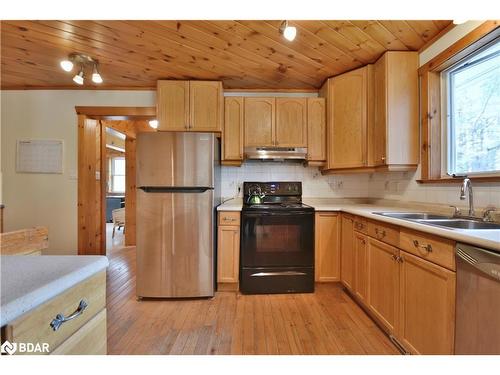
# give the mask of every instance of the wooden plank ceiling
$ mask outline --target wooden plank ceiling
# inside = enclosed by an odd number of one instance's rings
[[[297,26],[297,37],[292,43],[286,40],[277,32],[281,21],[66,21],[1,21],[1,88],[6,89],[49,88],[137,88],[155,88],[157,79],[190,79],[223,80],[225,88],[250,89],[317,89],[326,78],[375,61],[385,50],[417,50],[448,26],[452,21],[401,21],[290,21],[290,25]],[[97,85],[86,78],[84,86],[78,86],[72,82],[72,74],[64,72],[59,66],[59,62],[72,52],[85,53],[99,60],[103,84]]]

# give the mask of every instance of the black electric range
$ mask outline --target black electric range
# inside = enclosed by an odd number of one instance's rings
[[[301,293],[314,291],[314,209],[302,203],[302,189],[301,182],[245,182],[243,186],[244,192],[244,203],[242,212],[240,260],[240,292],[248,294],[277,293]],[[261,203],[251,203],[253,194],[260,197]]]

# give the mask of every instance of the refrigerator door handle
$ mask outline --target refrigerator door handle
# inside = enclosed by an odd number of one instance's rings
[[[213,190],[213,187],[194,187],[188,186],[190,187],[180,186],[171,187],[145,186],[141,186],[137,188],[147,193],[203,193],[209,190]]]

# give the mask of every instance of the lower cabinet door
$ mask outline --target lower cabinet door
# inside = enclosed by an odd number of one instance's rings
[[[353,221],[352,217],[348,216],[342,215],[341,226],[341,280],[345,287],[354,292],[354,286],[355,280],[354,276],[355,272],[355,252],[353,240]]]
[[[368,306],[371,311],[388,332],[392,334],[396,333],[398,327],[399,311],[399,264],[398,259],[399,249],[371,238],[369,238],[368,243]]]
[[[315,281],[320,282],[340,281],[340,249],[339,238],[340,236],[339,213],[335,212],[317,212],[315,215]]]
[[[220,283],[237,283],[239,276],[239,261],[240,239],[240,226],[219,226],[218,235],[217,273],[217,281]]]
[[[354,251],[355,271],[354,276],[355,294],[359,301],[367,304],[368,296],[368,252],[367,237],[363,234],[354,231]]]
[[[400,280],[401,306],[400,330],[398,337],[405,348],[415,354],[453,354],[454,347],[455,297],[455,285],[456,273],[405,252],[401,251],[400,255],[402,262]]]

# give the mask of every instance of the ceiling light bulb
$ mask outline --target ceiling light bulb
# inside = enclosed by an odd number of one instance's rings
[[[287,40],[292,41],[295,39],[296,35],[297,32],[296,27],[290,26],[287,25],[284,30],[283,33],[283,35]]]
[[[84,76],[83,67],[78,74],[77,74],[73,77],[73,81],[79,85],[83,85],[84,81]]]
[[[94,64],[93,72],[92,76],[92,80],[94,83],[99,84],[103,82],[103,80],[97,69],[97,64]]]
[[[466,22],[467,22],[467,20],[461,19],[456,19],[458,20],[453,20],[453,24],[458,25],[462,24]]]
[[[64,60],[60,62],[60,65],[63,70],[67,72],[70,72],[73,68],[73,63],[69,60]]]
[[[99,73],[93,73],[92,76],[92,81],[95,83],[99,84],[103,82],[103,80]]]
[[[157,129],[158,127],[158,120],[154,119],[149,121],[149,126],[154,129]]]

